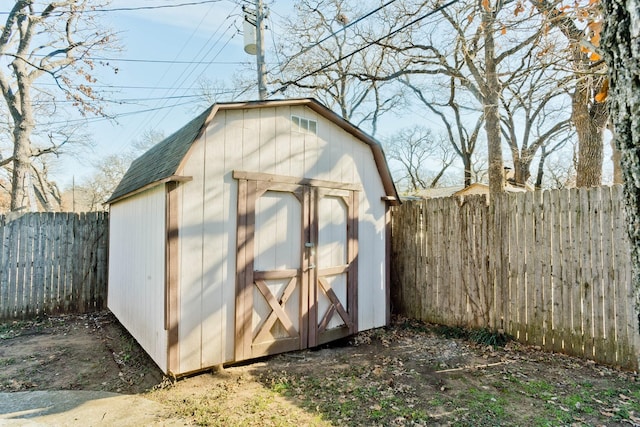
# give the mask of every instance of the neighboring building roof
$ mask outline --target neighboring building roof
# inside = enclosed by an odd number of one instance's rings
[[[415,193],[415,197],[416,196],[427,199],[435,198],[448,197],[452,196],[457,192],[464,189],[464,185],[457,185],[459,186],[443,187],[439,187],[420,190]]]
[[[245,109],[281,106],[306,106],[364,142],[370,146],[388,199],[392,202],[399,203],[399,197],[389,171],[388,165],[381,146],[376,140],[314,99],[295,99],[291,100],[256,101],[239,103],[218,103],[213,105],[176,132],[153,147],[133,162],[111,196],[106,203],[113,203],[156,185],[173,180],[181,180],[176,175],[183,160],[194,143],[206,128],[218,111],[223,110]]]
[[[486,184],[476,182],[471,184],[468,186],[454,193],[453,196],[463,196],[472,195],[485,194],[489,194],[489,186]]]
[[[486,184],[477,182],[465,187],[461,185],[457,186],[433,188],[418,191],[412,196],[427,199],[446,197],[462,197],[472,195],[489,194],[489,186]],[[504,189],[505,192],[521,192],[532,191],[534,190],[532,186],[528,184],[524,186],[516,186],[511,181],[506,181]]]
[[[486,194],[490,194],[489,185],[481,183],[474,183],[454,193],[453,196],[462,196],[460,197],[471,195]],[[508,181],[505,182],[504,191],[509,193],[522,192],[533,191],[533,187],[527,184],[524,186],[517,186]]]

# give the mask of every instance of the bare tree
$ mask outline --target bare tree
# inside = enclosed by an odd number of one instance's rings
[[[385,141],[385,145],[389,158],[402,166],[400,170],[396,170],[398,184],[411,193],[421,189],[433,188],[437,186],[447,170],[453,163],[456,157],[447,139],[441,136],[434,136],[429,129],[419,126],[404,129]]]
[[[31,164],[32,171],[31,175],[32,179],[31,187],[28,191],[32,190],[38,203],[44,210],[49,212],[54,211],[58,211],[60,208],[62,200],[61,193],[56,183],[49,179],[49,165],[46,157],[37,157]]]
[[[279,44],[279,55],[284,58],[277,80],[273,84],[280,85],[282,92],[299,96],[313,96],[348,120],[360,126],[367,125],[372,135],[377,133],[379,119],[381,115],[399,106],[403,100],[401,90],[390,83],[361,77],[367,75],[388,74],[386,56],[383,48],[374,46],[349,57],[378,32],[384,32],[388,28],[376,28],[366,25],[347,27],[348,22],[364,13],[363,2],[343,0],[300,0],[295,3],[295,16],[285,20],[282,25],[286,30]]]
[[[97,23],[95,10],[104,4],[87,0],[63,0],[55,2],[44,2],[32,0],[17,0],[8,14],[4,26],[0,26],[0,57],[9,59],[8,67],[0,69],[0,91],[10,118],[8,125],[11,130],[12,154],[0,160],[0,166],[11,165],[11,210],[23,210],[34,203],[29,195],[34,176],[41,168],[33,168],[33,158],[58,152],[61,146],[70,140],[65,137],[58,139],[56,133],[50,132],[50,144],[44,147],[38,147],[33,140],[38,121],[43,119],[50,120],[50,115],[35,115],[37,106],[48,102],[52,109],[61,103],[57,96],[61,94],[76,108],[84,114],[104,114],[100,105],[100,96],[90,87],[95,81],[93,71],[97,64],[88,58],[90,53],[113,45],[113,34]],[[50,92],[38,86],[38,82],[45,79],[56,84],[56,92]],[[44,184],[45,175],[35,178]]]
[[[486,147],[482,150],[476,150],[473,154],[471,158],[471,177],[472,183],[488,183],[488,157],[486,154]]]
[[[514,169],[514,183],[523,186],[531,174],[530,168],[535,157],[546,144],[554,144],[557,139],[565,140],[571,136],[570,117],[566,105],[570,99],[563,86],[566,82],[567,73],[558,70],[542,56],[533,54],[538,47],[534,42],[524,50],[526,54],[504,59],[508,73],[502,73],[499,113],[501,134],[511,152]],[[464,43],[455,43],[455,49],[448,52],[446,60],[449,65],[444,78],[432,76],[420,88],[409,80],[411,76],[400,77],[401,81],[410,88],[424,105],[444,123],[452,146],[463,161],[465,172],[465,185],[471,185],[471,160],[485,117],[479,107],[472,107],[474,100],[469,94],[480,92],[479,85],[473,85],[471,92],[459,83],[452,70],[474,81],[473,75],[467,71],[466,62],[477,56],[477,42],[472,42],[472,55],[464,54],[467,49]],[[451,27],[461,27],[454,19],[450,19]],[[462,109],[467,113],[463,120]],[[538,166],[543,167],[544,159]],[[463,28],[457,29],[459,35]],[[447,90],[449,96],[443,96]],[[544,150],[547,156],[550,150]],[[469,127],[470,122],[476,124]]]
[[[561,139],[553,144],[545,145],[541,146],[541,151],[537,167],[536,177],[534,185],[536,190],[542,189],[545,176],[547,174],[551,176],[551,182],[556,184],[547,186],[550,188],[566,188],[571,184],[575,187],[575,169],[572,164],[565,161],[549,164],[548,161],[551,155],[560,151],[570,140],[570,138],[561,138]],[[573,177],[572,181],[569,177]]]
[[[102,159],[95,164],[95,172],[87,179],[80,183],[74,191],[80,192],[84,194],[86,206],[89,210],[94,211],[104,210],[105,206],[103,204],[113,192],[132,162],[134,160],[158,142],[164,139],[164,133],[156,130],[149,130],[144,132],[141,138],[132,142],[130,149],[122,153],[117,154],[113,154]]]
[[[91,138],[83,129],[80,122],[69,123],[62,119],[58,125],[51,124],[40,128],[35,127],[31,135],[32,147],[32,155],[30,159],[30,169],[26,181],[25,190],[29,204],[31,210],[58,211],[62,209],[60,191],[56,183],[51,179],[50,172],[56,165],[58,158],[64,154],[79,155],[80,149],[91,145]],[[2,139],[0,143],[0,159],[4,153],[13,153],[13,133],[8,120],[0,125]],[[50,103],[42,103],[34,102],[34,114],[38,117],[51,117],[56,115],[55,106]],[[7,181],[10,185],[14,164],[11,154],[0,162],[0,170],[7,176]],[[0,187],[0,192],[10,200],[12,185]],[[5,210],[10,210],[10,203]]]
[[[503,169],[502,150],[503,124],[502,115],[503,101],[510,93],[505,89],[521,81],[523,76],[531,71],[527,66],[526,58],[538,56],[545,47],[543,43],[544,34],[541,29],[545,19],[538,16],[523,16],[520,3],[471,0],[440,8],[439,18],[419,27],[412,27],[410,31],[384,43],[384,47],[395,52],[395,73],[378,77],[385,80],[411,75],[413,86],[418,87],[414,80],[419,75],[451,80],[446,84],[449,92],[453,87],[457,92],[463,88],[475,98],[476,120],[483,120],[489,160],[489,184],[492,192],[503,191]],[[418,3],[419,10],[416,14],[428,14],[426,10],[438,10],[438,3]],[[399,13],[405,15],[410,8],[400,8]],[[414,15],[407,15],[406,20],[412,20]],[[426,103],[435,106],[434,101],[430,100]]]
[[[245,93],[249,92],[249,87],[255,90],[255,82],[243,79],[241,74],[234,76],[234,82],[230,85],[219,79],[213,80],[206,77],[201,77],[197,80],[198,98],[193,107],[193,111],[198,113],[215,103],[222,102],[229,102],[242,97]]]
[[[100,211],[105,209],[103,204],[112,193],[119,182],[124,175],[133,159],[132,156],[115,154],[106,157],[95,165],[95,172],[87,181],[83,182],[74,190],[85,194],[85,199],[86,207],[91,211]]]
[[[438,116],[445,127],[449,143],[462,162],[464,173],[464,183],[465,187],[470,185],[474,182],[472,166],[473,158],[484,119],[484,114],[476,114],[475,125],[469,127],[461,111],[469,107],[464,107],[464,103],[469,101],[468,94],[464,94],[461,101],[461,93],[464,89],[457,86],[456,79],[452,77],[448,79],[449,83],[448,90],[450,95],[443,99],[441,91],[435,92],[420,88],[411,83],[409,75],[399,80],[411,89],[419,100],[429,111]],[[427,92],[431,92],[431,98],[427,100]]]
[[[572,119],[579,141],[576,185],[580,187],[599,186],[602,181],[603,149],[603,133],[609,118],[608,108],[605,102],[601,102],[596,99],[598,94],[606,90],[606,65],[595,53],[599,43],[601,22],[599,16],[590,18],[590,14],[600,15],[599,1],[591,2],[586,7],[566,8],[557,0],[532,0],[532,4],[547,16],[549,24],[559,29],[568,41],[568,49],[567,68],[572,71],[575,82],[572,98]],[[566,11],[577,10],[578,15]]]
[[[569,110],[570,98],[563,86],[567,75],[556,70],[542,58],[529,56],[523,58],[520,75],[511,80],[511,84],[505,86],[501,97],[502,113],[501,117],[502,133],[511,153],[514,172],[513,183],[517,186],[524,186],[531,175],[531,166],[537,154],[540,153],[536,182],[540,184],[544,168],[544,163],[547,156],[565,144],[573,135]]]

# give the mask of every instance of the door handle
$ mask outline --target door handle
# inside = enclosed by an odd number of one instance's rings
[[[308,266],[307,270],[315,269],[317,267],[316,266],[312,261],[315,256],[316,252],[316,250],[314,242],[305,242],[305,248],[307,249],[308,253],[308,258],[311,263]]]

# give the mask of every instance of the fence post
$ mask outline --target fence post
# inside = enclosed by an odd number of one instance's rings
[[[488,261],[487,280],[486,282],[489,289],[488,295],[493,297],[490,306],[494,312],[490,317],[488,325],[487,326],[493,329],[504,329],[503,318],[503,308],[501,304],[506,299],[502,298],[504,292],[502,269],[504,256],[506,252],[503,247],[504,224],[502,216],[503,194],[491,194],[489,203],[487,223],[489,224],[488,237],[489,246],[487,251]]]
[[[6,234],[6,215],[0,215],[0,318],[5,316],[4,310],[8,305],[9,294],[8,291],[8,248]]]

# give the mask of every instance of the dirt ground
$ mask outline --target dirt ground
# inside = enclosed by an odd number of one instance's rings
[[[247,426],[344,426],[441,425],[480,426],[634,425],[640,427],[640,379],[638,375],[559,354],[550,354],[512,342],[498,342],[501,337],[436,326],[400,319],[387,328],[366,332],[329,346],[266,358],[213,373],[209,372],[175,381],[165,378],[156,366],[110,313],[53,317],[33,321],[0,323],[0,392],[35,390],[96,390],[141,395],[164,405],[163,418],[185,420],[192,425]]]

